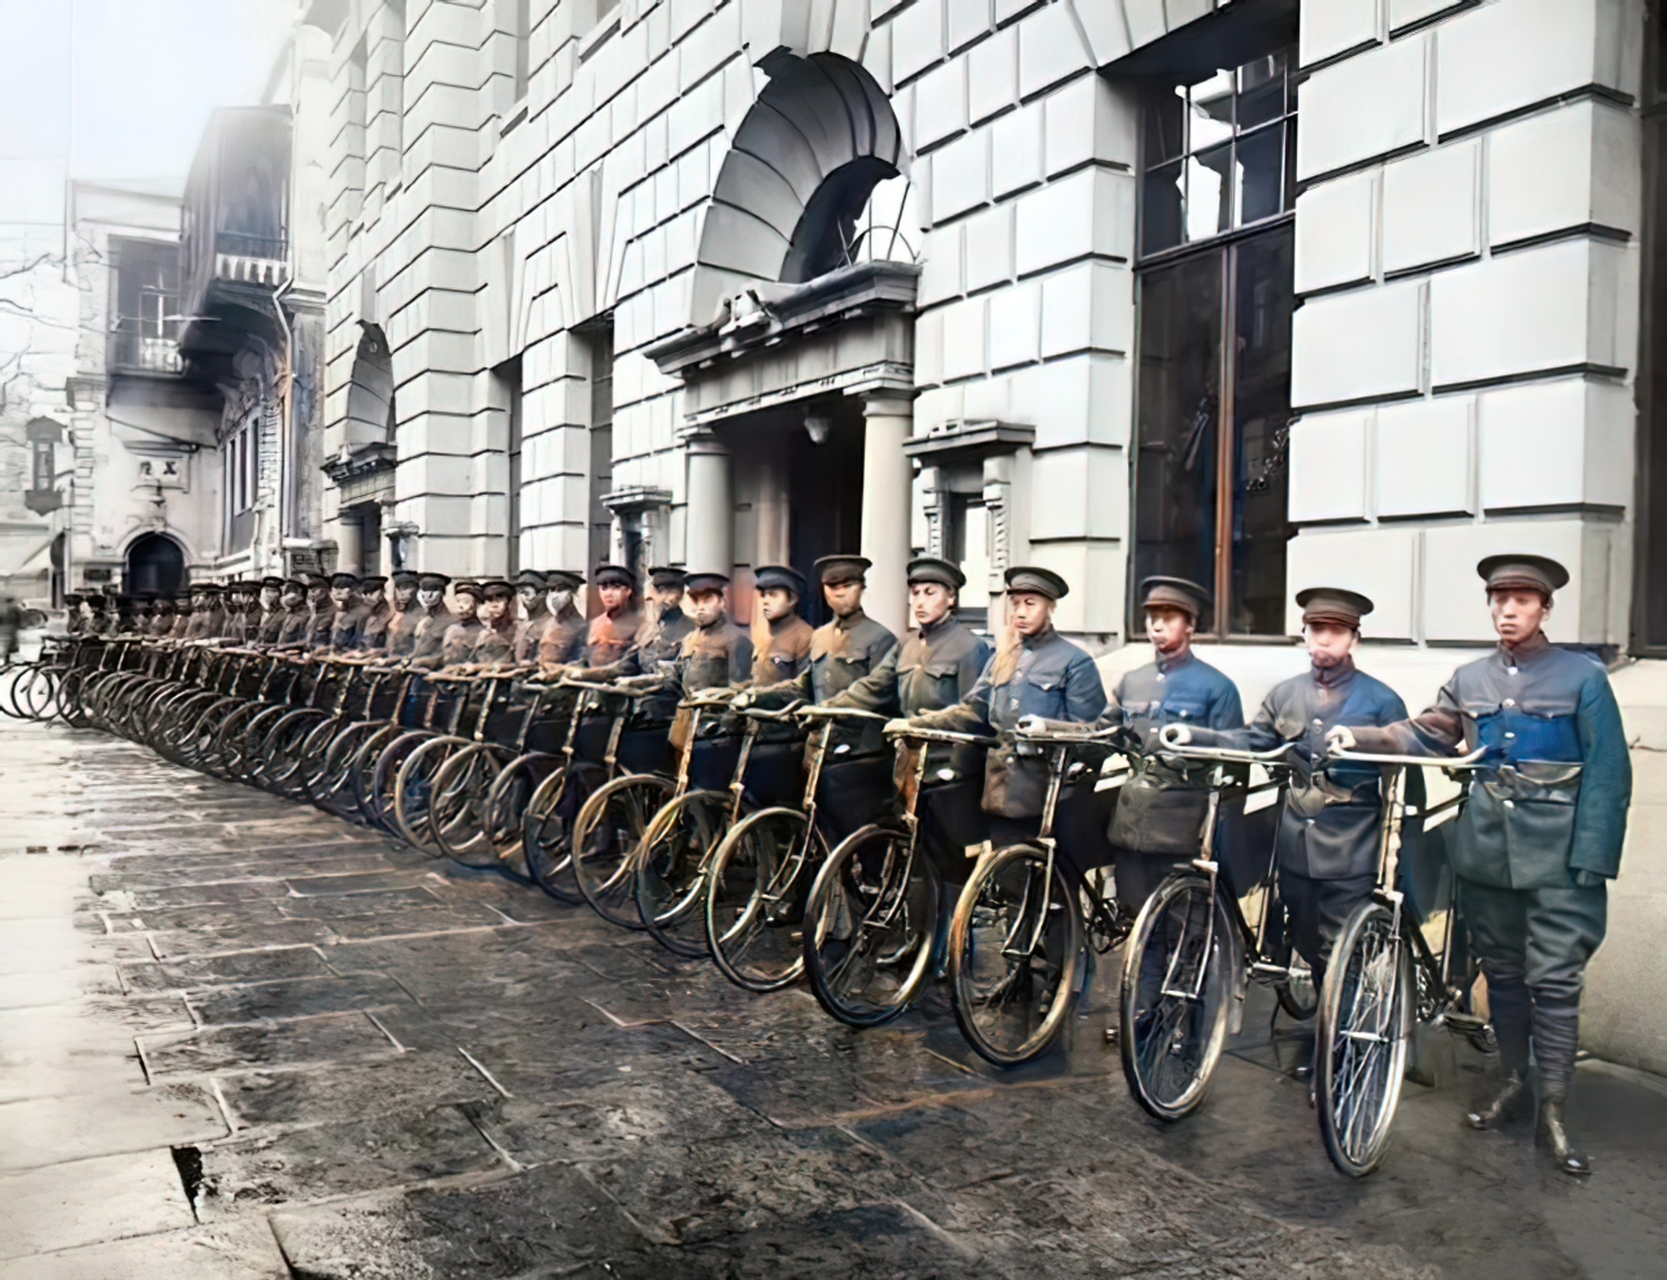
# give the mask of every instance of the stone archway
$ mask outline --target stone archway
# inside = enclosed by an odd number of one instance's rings
[[[856,224],[877,184],[908,173],[908,158],[902,134],[886,94],[862,66],[836,54],[820,53],[804,58],[782,56],[771,65],[771,79],[746,115],[722,164],[703,223],[691,299],[691,321],[704,325],[725,299],[753,285],[802,284],[854,260],[858,235]]]
[[[165,534],[149,533],[136,538],[128,547],[125,558],[123,583],[126,594],[154,596],[178,591],[185,583],[185,555],[179,543]]]

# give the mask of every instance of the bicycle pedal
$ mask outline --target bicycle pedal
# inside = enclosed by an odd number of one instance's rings
[[[1118,1027],[1107,1026],[1104,1030],[1104,1043],[1109,1046],[1118,1044],[1120,1039],[1120,1032]]]

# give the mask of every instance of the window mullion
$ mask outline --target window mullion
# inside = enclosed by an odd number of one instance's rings
[[[1236,246],[1228,245],[1222,253],[1221,307],[1218,354],[1220,385],[1217,432],[1214,591],[1215,601],[1214,632],[1222,638],[1228,637],[1232,570],[1233,534],[1232,522],[1235,438],[1236,345],[1234,339],[1236,308]]]

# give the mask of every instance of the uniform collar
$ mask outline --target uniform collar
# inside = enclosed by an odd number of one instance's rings
[[[1542,631],[1519,645],[1514,649],[1502,642],[1499,646],[1499,651],[1505,663],[1509,668],[1531,663],[1552,649],[1552,646]]]
[[[1172,658],[1166,658],[1160,654],[1156,655],[1155,664],[1159,672],[1166,675],[1185,667],[1196,659],[1192,649],[1189,645],[1180,655]]]
[[[702,633],[709,635],[724,632],[730,620],[726,615],[720,615],[712,624],[704,626],[696,624],[696,629]]]
[[[1034,636],[1023,637],[1022,642],[1024,648],[1033,651],[1039,649],[1053,640],[1058,633],[1051,625],[1042,632]]]
[[[939,636],[951,626],[955,620],[952,615],[946,615],[939,620],[916,629],[917,634],[922,641],[929,641]]]
[[[793,612],[779,619],[770,620],[768,624],[772,636],[779,636],[784,632],[793,628],[801,619],[797,613]]]
[[[836,629],[842,631],[849,631],[867,620],[865,613],[860,607],[846,617],[835,617],[833,624]]]
[[[1311,666],[1311,674],[1316,684],[1322,688],[1332,690],[1342,687],[1351,681],[1356,672],[1352,657],[1346,657],[1342,663],[1331,669],[1322,669],[1316,666]]]

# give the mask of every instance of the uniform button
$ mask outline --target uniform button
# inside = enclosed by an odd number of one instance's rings
[[[1315,726],[1322,726],[1324,722],[1322,718],[1316,717],[1313,722]]]
[[[1514,739],[1516,736],[1514,732],[1507,731],[1503,736],[1507,739]]]
[[[1505,808],[1510,809],[1514,809],[1514,801],[1507,799],[1503,803]]]
[[[1502,705],[1507,708],[1510,708],[1516,706],[1514,699],[1508,698],[1504,700]]]
[[[1315,819],[1311,818],[1307,820],[1307,825],[1311,826],[1315,824]]]
[[[1156,679],[1160,682],[1165,681],[1166,677],[1163,673],[1157,673]]]

